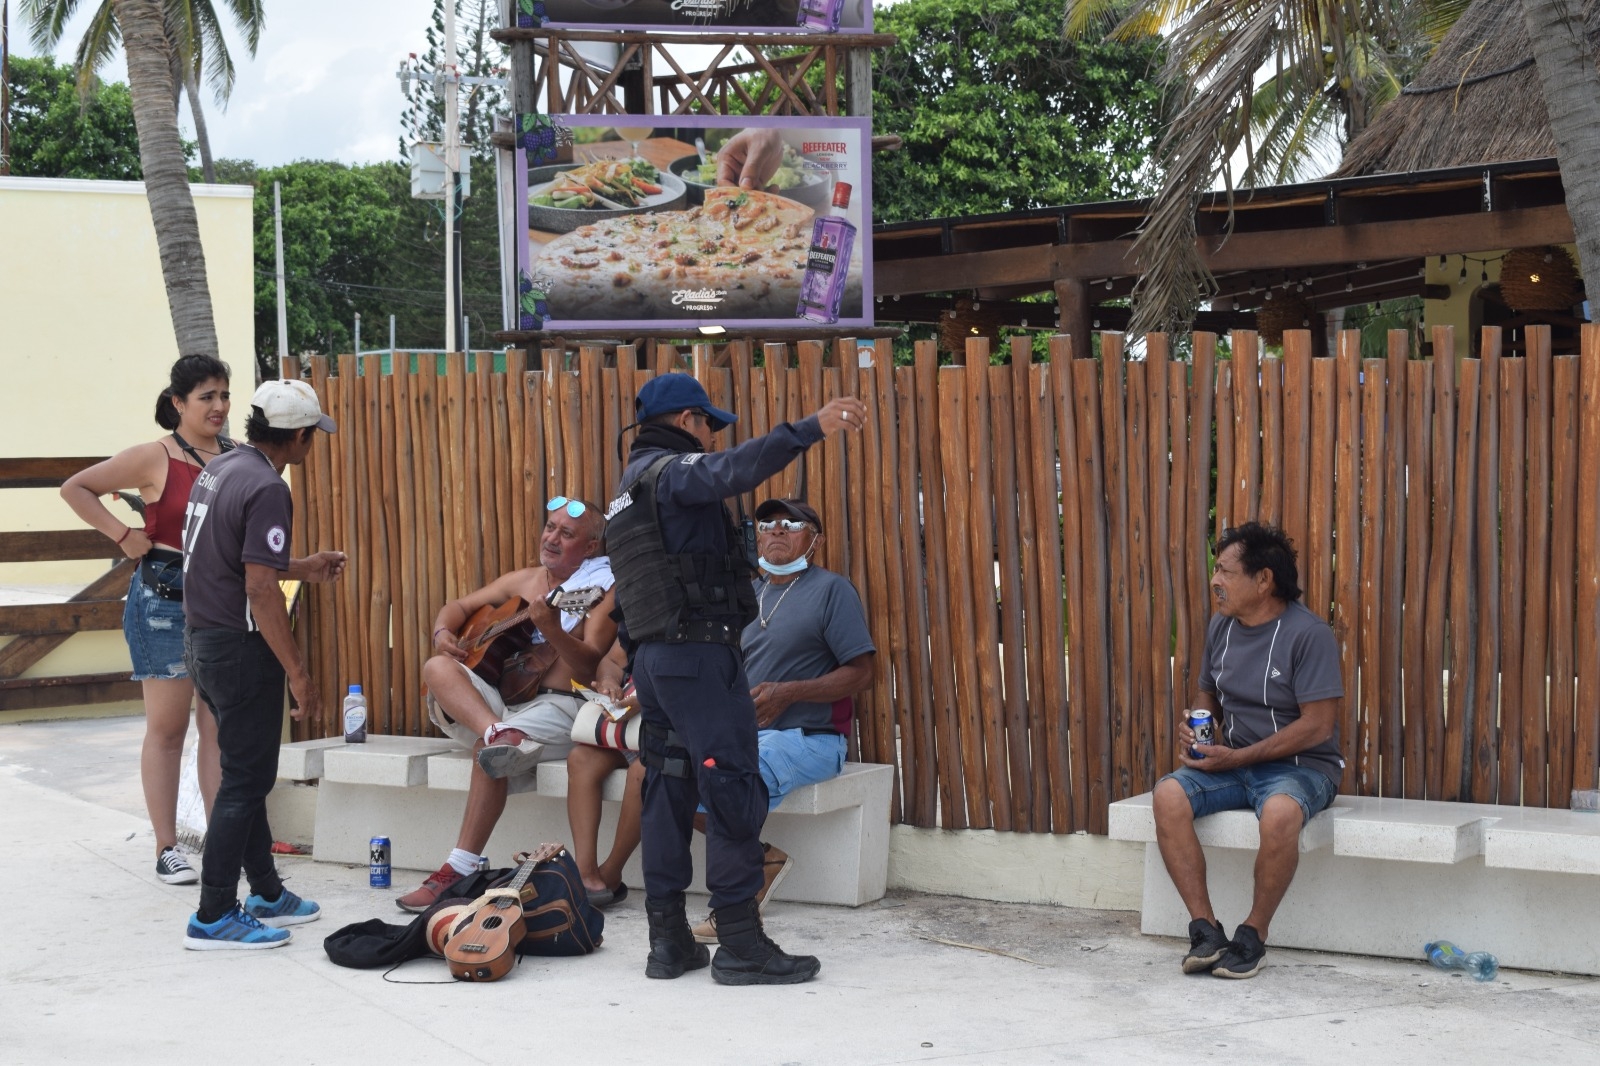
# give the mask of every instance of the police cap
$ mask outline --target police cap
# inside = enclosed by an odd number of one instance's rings
[[[669,373],[658,376],[645,384],[639,391],[636,402],[636,419],[641,422],[662,414],[694,409],[706,412],[711,430],[719,431],[737,420],[737,415],[713,406],[708,395],[700,383],[690,375],[681,373]]]

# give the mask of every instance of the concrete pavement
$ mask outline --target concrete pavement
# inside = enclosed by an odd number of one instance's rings
[[[373,917],[405,921],[390,899],[421,876],[397,870],[395,891],[369,890],[366,869],[285,857],[279,863],[292,889],[323,904],[323,920],[296,928],[290,946],[265,952],[188,952],[179,941],[198,888],[157,882],[137,774],[142,719],[0,725],[0,912],[11,917],[0,960],[0,1063],[490,1063],[494,1062],[727,1064],[1166,1062],[1279,1063],[1584,1062],[1600,1056],[1600,980],[1513,971],[1484,986],[1416,963],[1275,949],[1257,979],[1232,983],[1179,972],[1180,942],[1140,936],[1135,913],[989,903],[950,897],[900,894],[855,910],[777,902],[767,910],[767,931],[788,949],[819,954],[823,973],[811,984],[778,988],[722,988],[704,970],[667,983],[643,978],[646,927],[640,890],[608,913],[604,947],[586,959],[525,960],[503,981],[482,986],[452,983],[441,960],[415,960],[393,974],[342,969],[328,962],[320,941],[341,925]]]

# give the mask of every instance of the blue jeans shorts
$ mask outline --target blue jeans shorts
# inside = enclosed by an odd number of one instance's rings
[[[847,744],[844,735],[822,733],[807,735],[800,729],[760,730],[758,734],[758,749],[760,772],[769,792],[769,810],[775,809],[786,794],[804,785],[827,780],[840,774],[844,766]]]
[[[1330,805],[1337,792],[1335,783],[1320,771],[1284,761],[1275,761],[1214,773],[1183,766],[1165,777],[1178,781],[1188,795],[1195,818],[1226,810],[1253,808],[1259,818],[1266,799],[1279,794],[1289,795],[1301,806],[1305,823]]]
[[[189,674],[184,657],[185,612],[182,601],[164,599],[143,583],[136,567],[128,592],[123,619],[123,630],[133,666],[131,679],[137,681],[160,679],[187,679]]]

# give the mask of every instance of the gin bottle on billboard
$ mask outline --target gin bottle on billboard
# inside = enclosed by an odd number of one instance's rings
[[[852,190],[850,183],[838,182],[834,188],[830,215],[815,218],[805,273],[801,285],[797,316],[814,321],[832,323],[839,319],[842,299],[847,282],[851,257],[858,229],[848,220],[847,212]]]
[[[808,29],[829,32],[837,32],[840,28],[845,0],[802,0],[800,6],[796,25]]]

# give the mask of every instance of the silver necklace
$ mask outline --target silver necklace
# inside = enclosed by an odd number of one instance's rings
[[[787,584],[775,603],[772,612],[763,614],[764,610],[764,596],[771,583],[770,580],[764,584],[758,594],[758,616],[761,629],[765,630],[781,605],[788,592],[798,583],[804,571]]]

